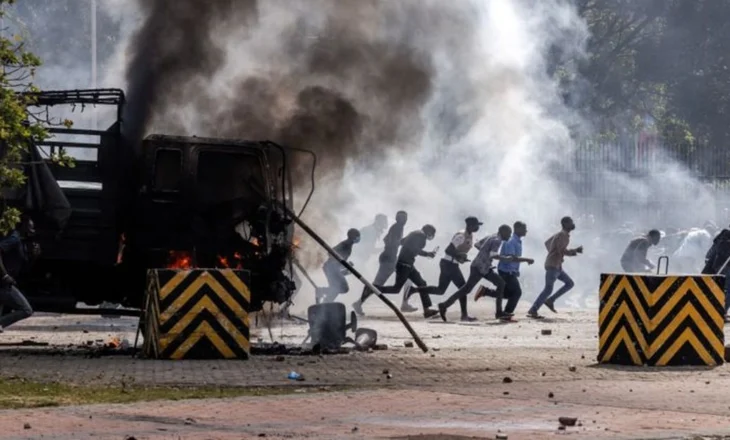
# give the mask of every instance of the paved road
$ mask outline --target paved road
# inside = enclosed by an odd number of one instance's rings
[[[292,395],[206,401],[120,405],[0,412],[0,440],[20,438],[83,438],[122,439],[129,434],[138,439],[209,438],[298,438],[400,438],[406,435],[445,434],[494,439],[500,430],[511,439],[548,438],[562,434],[577,438],[655,439],[688,437],[695,434],[730,434],[730,401],[724,391],[730,388],[729,367],[663,369],[607,367],[595,365],[597,338],[595,311],[565,311],[554,321],[538,323],[529,321],[506,325],[488,321],[473,325],[428,323],[414,317],[413,324],[432,350],[426,354],[403,345],[411,339],[385,309],[376,304],[369,309],[371,316],[360,321],[360,326],[378,329],[380,342],[388,344],[389,350],[333,356],[260,356],[248,361],[208,361],[158,362],[119,356],[92,358],[78,354],[58,355],[59,348],[116,338],[134,340],[135,320],[45,316],[35,317],[4,333],[0,340],[4,344],[29,340],[51,344],[46,347],[0,347],[0,374],[46,380],[108,384],[131,383],[155,385],[289,386],[300,391]],[[302,342],[307,326],[288,323],[271,329],[276,340],[287,343]],[[336,385],[363,387],[346,392],[310,393],[308,389]],[[581,425],[558,432],[558,417],[578,417]],[[306,376],[305,382],[291,382],[285,377],[292,369]],[[474,314],[488,317],[494,312],[486,305],[479,305]],[[270,341],[267,328],[255,330],[264,343]],[[550,336],[540,335],[543,329],[553,330]],[[22,429],[25,422],[31,423],[32,430]]]

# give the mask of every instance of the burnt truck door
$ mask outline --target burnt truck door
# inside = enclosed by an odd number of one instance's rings
[[[243,254],[256,251],[259,246],[265,247],[268,240],[265,233],[265,228],[256,220],[263,220],[260,210],[265,201],[258,191],[262,191],[268,195],[271,183],[264,150],[257,146],[242,144],[235,145],[200,143],[194,149],[195,209],[193,225],[196,248],[196,257],[200,266],[214,267],[230,265],[240,265],[245,258]]]

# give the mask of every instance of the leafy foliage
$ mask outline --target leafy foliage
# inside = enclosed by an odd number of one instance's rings
[[[0,189],[5,190],[21,187],[25,182],[22,162],[32,141],[47,138],[48,132],[43,121],[29,117],[28,109],[33,103],[33,97],[22,92],[36,92],[37,90],[31,81],[35,70],[41,63],[38,57],[26,50],[23,39],[18,36],[10,36],[2,35],[0,39],[0,59],[2,63],[0,75]],[[9,232],[20,221],[20,213],[16,208],[4,206],[0,218],[0,235]],[[16,0],[0,0],[0,8],[12,3]]]
[[[603,135],[633,133],[644,128],[646,118],[653,120],[666,141],[673,144],[724,145],[730,141],[730,35],[730,0],[573,0],[581,16],[586,20],[592,35],[588,43],[588,58],[579,69],[582,77],[590,86],[581,88],[584,96],[577,100],[579,108],[602,122]]]

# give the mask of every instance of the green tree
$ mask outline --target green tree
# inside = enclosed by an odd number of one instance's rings
[[[17,35],[8,35],[5,28],[0,38],[0,59],[2,63],[0,75],[0,189],[5,194],[10,190],[22,187],[26,180],[23,161],[27,156],[28,150],[33,141],[48,138],[48,133],[45,121],[33,116],[28,110],[34,103],[33,93],[38,92],[32,81],[35,70],[41,63],[38,57],[26,50],[23,39]],[[20,219],[20,211],[13,207],[5,206],[0,216],[0,233],[6,233],[16,226]],[[0,14],[4,14],[5,6],[14,4],[15,0],[0,0]]]

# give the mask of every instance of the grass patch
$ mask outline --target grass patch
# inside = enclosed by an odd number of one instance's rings
[[[308,392],[336,391],[331,387],[297,387],[293,386],[279,387],[236,388],[232,387],[159,387],[87,385],[82,386],[53,383],[34,382],[22,379],[0,379],[0,409],[12,409],[33,408],[96,404],[129,403],[146,401],[227,398],[247,396],[264,396],[288,394],[292,394],[303,389]]]

